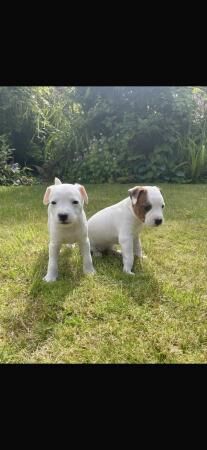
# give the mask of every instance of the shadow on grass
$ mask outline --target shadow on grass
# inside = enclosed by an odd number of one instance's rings
[[[77,292],[84,276],[82,268],[82,258],[78,255],[78,250],[64,249],[59,258],[59,276],[57,282],[47,283],[42,280],[46,272],[48,261],[48,250],[46,249],[40,253],[33,268],[28,295],[23,312],[21,311],[11,319],[8,317],[4,321],[4,327],[8,334],[9,339],[12,339],[12,344],[15,348],[15,361],[20,359],[27,363],[22,355],[34,352],[38,349],[41,355],[41,349],[49,338],[54,335],[55,331],[59,325],[67,323],[68,318],[71,325],[76,324],[79,318],[73,315],[73,307],[65,308],[65,301],[67,296],[73,296],[73,291],[77,299]],[[136,257],[134,266],[135,276],[131,276],[123,273],[122,262],[121,256],[117,255],[105,255],[101,258],[93,258],[94,265],[97,273],[94,278],[95,285],[101,283],[107,288],[113,286],[114,292],[121,289],[129,303],[133,301],[135,305],[140,306],[146,304],[151,308],[159,305],[162,295],[160,286],[153,273],[146,262],[142,263]],[[125,303],[126,313],[128,311],[127,300]],[[18,356],[19,351],[21,356]]]
[[[66,297],[73,294],[74,288],[76,290],[84,276],[82,266],[82,258],[77,255],[72,249],[63,249],[59,258],[59,276],[56,282],[47,283],[41,279],[46,274],[48,261],[48,250],[46,249],[40,253],[31,274],[32,282],[29,288],[28,296],[24,310],[14,317],[12,319],[8,317],[4,319],[4,328],[8,336],[12,334],[12,342],[17,351],[22,350],[32,352],[43,345],[48,338],[54,331],[55,326],[63,321],[67,315],[73,314],[65,310],[64,303]],[[76,260],[74,264],[74,257]]]
[[[160,303],[162,296],[162,291],[160,283],[159,283],[146,260],[142,261],[139,258],[135,257],[133,269],[135,275],[129,275],[124,273],[123,270],[122,256],[117,254],[112,255],[103,255],[101,258],[97,257],[93,258],[95,268],[97,272],[102,278],[104,282],[108,282],[113,284],[115,289],[121,287],[123,292],[129,297],[133,299],[133,301],[139,305],[146,303],[156,306]]]

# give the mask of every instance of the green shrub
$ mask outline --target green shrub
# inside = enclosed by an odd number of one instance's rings
[[[201,142],[197,143],[193,138],[187,137],[181,141],[182,151],[183,155],[186,160],[185,169],[186,176],[189,180],[191,182],[195,183],[201,181],[206,181],[207,177],[207,146]]]
[[[30,175],[31,169],[25,167],[21,169],[18,163],[11,163],[13,151],[9,146],[7,137],[5,135],[1,135],[0,138],[0,185],[18,185],[22,184],[24,185],[33,184],[36,180]]]

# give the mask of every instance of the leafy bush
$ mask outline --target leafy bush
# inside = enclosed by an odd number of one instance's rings
[[[17,185],[21,184],[25,185],[29,184],[33,184],[36,180],[28,173],[32,170],[24,166],[21,170],[18,163],[11,163],[13,153],[13,149],[10,149],[6,135],[1,135],[0,138],[0,184],[3,185],[11,185],[9,184]]]
[[[138,182],[149,183],[155,180],[170,182],[190,182],[207,181],[206,157],[207,139],[207,87],[153,87],[129,86],[127,87],[0,87],[0,151],[1,183],[30,182],[30,172],[25,168],[15,172],[11,170],[12,158],[11,147],[15,149],[15,161],[21,167],[28,166],[44,180],[52,181],[55,175],[60,176],[64,181],[103,182]]]
[[[95,137],[90,141],[88,148],[86,148],[84,153],[81,159],[77,159],[67,170],[65,173],[65,177],[74,180],[90,183],[98,183],[111,182],[116,180],[117,169],[116,158],[110,148],[110,140],[103,136],[99,136],[99,138]]]
[[[149,182],[158,180],[168,182],[185,182],[185,172],[184,168],[186,164],[186,161],[181,161],[178,154],[174,151],[172,147],[166,144],[164,144],[159,146],[155,147],[154,151],[148,156],[142,155],[137,166],[137,170],[136,174],[138,179],[143,182]]]
[[[207,181],[207,146],[201,142],[198,143],[190,137],[188,137],[182,140],[182,152],[186,160],[185,167],[185,173],[190,182]]]

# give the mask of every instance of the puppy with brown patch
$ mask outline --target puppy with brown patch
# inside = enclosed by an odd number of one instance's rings
[[[141,242],[139,235],[144,225],[151,226],[158,226],[162,224],[164,220],[163,215],[163,209],[165,205],[164,200],[159,188],[154,186],[136,186],[128,191],[130,196],[116,204],[106,208],[100,211],[91,217],[88,222],[88,230],[91,250],[95,256],[101,256],[102,252],[106,250],[113,250],[114,244],[120,244],[123,258],[123,271],[130,274],[134,274],[132,270],[135,255],[141,258],[142,254]]]

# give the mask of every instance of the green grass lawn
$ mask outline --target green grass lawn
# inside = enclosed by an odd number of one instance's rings
[[[77,247],[73,250],[63,247],[59,260],[59,278],[57,282],[47,284],[41,280],[47,271],[48,253],[47,208],[43,206],[42,201],[45,186],[21,187],[0,187],[0,362],[36,363],[203,363],[207,361],[207,185],[161,185],[166,204],[164,225],[155,229],[144,229],[142,235],[143,249],[148,258],[141,263],[136,259],[135,266],[135,277],[122,273],[122,261],[120,256],[105,256],[101,259],[93,258],[95,268],[97,272],[94,277],[82,275],[82,261]],[[89,198],[89,204],[85,209],[88,219],[95,211],[119,201],[127,196],[128,185],[92,185],[87,187]]]

